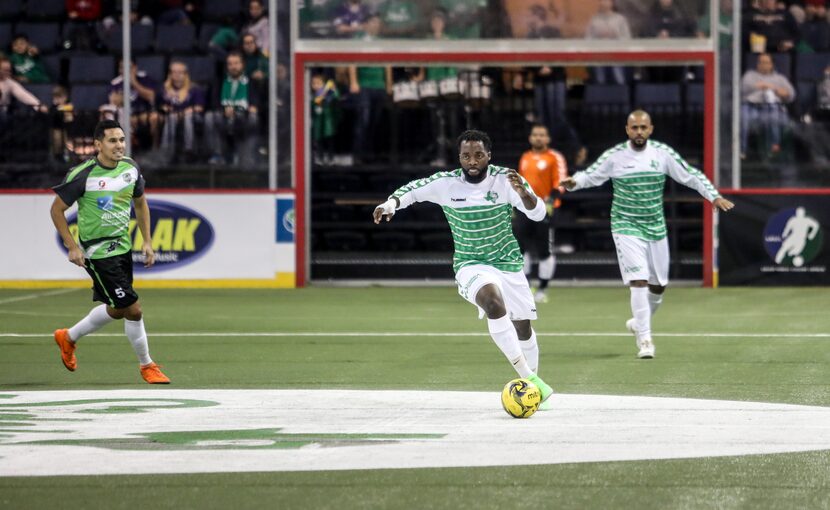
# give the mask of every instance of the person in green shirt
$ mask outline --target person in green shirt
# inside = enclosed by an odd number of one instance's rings
[[[11,47],[12,51],[10,58],[13,67],[15,79],[22,83],[49,83],[51,80],[45,68],[39,58],[39,51],[37,47],[30,44],[28,37],[24,34],[18,34],[14,36]]]
[[[339,120],[337,103],[340,96],[333,80],[326,80],[322,74],[314,74],[311,79],[312,96],[311,100],[312,130],[312,138],[315,163],[328,165],[332,163],[334,137],[337,131],[337,124]]]
[[[384,33],[384,37],[401,38],[411,38],[421,34],[422,26],[422,13],[418,3],[412,0],[388,0],[381,6],[380,15],[385,28]]]
[[[166,384],[170,382],[150,357],[143,316],[138,296],[133,288],[133,260],[130,221],[130,212],[134,203],[137,224],[143,239],[142,250],[145,267],[153,266],[155,259],[150,230],[150,211],[145,195],[145,181],[136,162],[125,156],[125,135],[120,125],[112,119],[98,122],[93,135],[97,156],[69,170],[63,182],[53,188],[56,194],[50,212],[52,220],[68,252],[68,261],[85,269],[93,281],[93,300],[105,303],[91,310],[87,316],[70,328],[56,330],[53,336],[60,349],[62,362],[70,372],[77,369],[76,341],[115,320],[125,319],[125,332],[139,360],[141,377],[150,384]],[[73,203],[78,203],[77,221],[78,243],[71,232],[65,214]]]
[[[215,57],[223,59],[227,56],[228,52],[237,46],[239,38],[236,28],[234,26],[234,18],[229,16],[223,19],[221,25],[211,37],[208,44],[208,49]]]
[[[209,112],[205,118],[207,138],[214,152],[209,161],[210,164],[225,164],[226,157],[230,156],[233,164],[249,167],[254,165],[256,135],[258,128],[258,102],[259,96],[245,72],[243,55],[237,51],[231,51],[226,58],[226,76],[221,85],[219,100],[219,109]],[[234,148],[229,151],[230,144]]]

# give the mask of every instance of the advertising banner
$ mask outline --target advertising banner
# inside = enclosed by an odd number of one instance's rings
[[[725,194],[737,205],[734,210],[719,216],[719,243],[718,256],[720,285],[830,285],[830,247],[825,233],[830,226],[830,193],[792,194],[773,193],[762,194],[754,193]]]
[[[293,237],[280,236],[278,225],[278,204],[289,203],[293,219],[293,193],[178,193],[148,192],[147,198],[151,216],[150,239],[156,255],[156,262],[151,268],[144,268],[141,250],[143,236],[136,224],[134,213],[129,223],[129,236],[133,244],[134,273],[137,280],[151,282],[191,280],[205,283],[213,281],[233,286],[235,281],[243,286],[258,282],[270,286],[294,286],[295,254]],[[88,279],[85,270],[68,262],[66,250],[51,221],[49,210],[54,197],[53,193],[30,193],[26,194],[0,194],[0,236],[16,248],[0,251],[0,282]],[[70,231],[78,239],[77,209],[74,205],[66,214]],[[285,210],[282,220],[293,227],[286,217],[290,214]]]

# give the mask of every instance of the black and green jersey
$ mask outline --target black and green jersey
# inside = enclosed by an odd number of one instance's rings
[[[129,252],[132,248],[129,225],[133,198],[144,195],[144,179],[136,162],[128,158],[121,159],[113,169],[101,165],[95,157],[70,170],[62,183],[52,189],[68,205],[78,202],[78,222],[80,243],[87,259],[101,259]]]

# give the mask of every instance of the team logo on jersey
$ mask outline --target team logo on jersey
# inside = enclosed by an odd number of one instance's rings
[[[780,210],[768,220],[764,230],[764,245],[769,256],[776,264],[793,267],[801,267],[810,262],[819,254],[823,241],[823,234],[821,226],[817,220],[809,215],[804,207],[797,207]]]
[[[650,163],[650,167],[654,169],[654,170],[658,170],[659,169],[658,162],[655,160],[651,160]]]
[[[106,188],[106,181],[102,179],[98,181],[98,185],[99,189],[103,189]]]
[[[491,191],[487,191],[489,192],[485,195],[485,199],[495,204],[499,196],[498,193]]]
[[[112,196],[104,196],[96,198],[96,203],[99,210],[108,211],[112,210],[114,205]]]
[[[129,173],[123,173],[121,176],[124,181],[129,184],[132,180],[132,175]]]

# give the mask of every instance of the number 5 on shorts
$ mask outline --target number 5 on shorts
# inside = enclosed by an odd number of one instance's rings
[[[119,298],[123,298],[127,295],[126,294],[123,289],[119,287],[119,288],[114,289],[114,291],[117,297]]]

